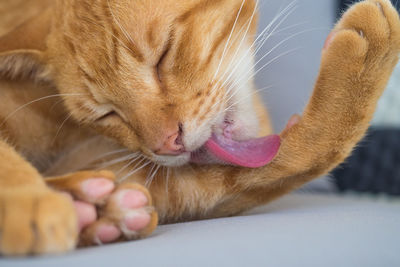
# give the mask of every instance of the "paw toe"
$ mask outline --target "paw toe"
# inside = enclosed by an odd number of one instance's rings
[[[54,196],[48,195],[40,200],[34,213],[35,219],[35,227],[36,241],[33,253],[55,253],[64,252],[72,249],[75,247],[78,234],[78,226],[76,212],[70,200],[63,196],[59,197],[58,194],[54,194]]]
[[[127,214],[124,218],[122,222],[122,229],[126,229],[130,231],[138,232],[146,228],[149,224],[151,220],[151,216],[146,211],[140,210],[138,211],[134,211]],[[125,233],[128,234],[130,233]]]
[[[361,33],[363,37],[374,43],[378,43],[382,46],[382,42],[387,41],[390,36],[390,28],[384,12],[383,7],[381,3],[377,2],[364,1],[353,6],[349,11],[344,14],[343,19],[339,22],[339,27],[343,29],[351,29]]]
[[[81,234],[80,244],[83,246],[88,245],[109,243],[119,240],[131,240],[144,237],[152,233],[156,227],[158,222],[158,217],[152,206],[152,200],[150,194],[146,188],[138,184],[132,183],[128,183],[117,186],[119,187],[106,199],[106,203],[98,206],[98,211],[100,216],[99,220],[85,228]]]
[[[97,218],[97,214],[96,209],[93,205],[83,202],[79,201],[75,201],[74,203],[78,218],[79,226],[80,230],[95,222]]]
[[[89,202],[94,203],[98,202],[103,199],[110,194],[114,189],[114,183],[108,179],[104,178],[93,178],[85,181],[81,184],[83,195],[84,193],[85,197]]]
[[[32,228],[33,224],[31,216],[33,208],[33,205],[29,204],[27,200],[25,200],[21,203],[18,199],[14,199],[10,197],[8,200],[3,202],[2,213],[3,217],[2,219],[0,244],[1,254],[6,255],[25,255],[31,252],[34,242],[35,237]]]
[[[141,208],[147,205],[149,201],[148,200],[147,196],[142,192],[137,190],[123,190],[120,192],[118,192],[117,197],[119,200],[119,205],[124,209],[136,209]]]
[[[107,224],[102,224],[104,225],[99,225],[96,231],[96,238],[97,238],[99,242],[97,243],[103,244],[110,243],[115,241],[121,236],[121,232],[116,226]]]
[[[325,52],[329,58],[329,62],[339,61],[335,64],[346,64],[346,62],[363,63],[368,52],[369,44],[368,46],[368,41],[363,38],[363,33],[352,30],[347,29],[344,29],[331,33],[327,40],[327,48],[325,48]]]

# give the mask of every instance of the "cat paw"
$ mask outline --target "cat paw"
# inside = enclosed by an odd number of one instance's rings
[[[398,13],[389,0],[366,0],[358,3],[351,7],[344,15],[328,38],[324,48],[323,67],[343,78],[356,79],[358,84],[360,80],[381,81],[383,85],[391,73],[398,60],[398,56],[400,51],[400,21]]]
[[[77,242],[78,234],[77,216],[71,200],[61,193],[57,193],[45,187],[37,188],[28,187],[20,189],[0,189],[0,254],[8,256],[22,256],[32,254],[36,254],[59,253],[68,251],[74,248]]]
[[[125,240],[132,240],[145,237],[152,233],[156,227],[158,222],[157,214],[152,206],[152,200],[150,194],[147,189],[138,184],[132,183],[127,183],[119,185],[114,185],[114,175],[106,171],[99,172],[80,172],[63,177],[50,180],[50,185],[60,190],[68,192],[74,197],[76,209],[78,214],[81,231],[79,245],[82,246],[97,245]]]
[[[99,213],[100,218],[94,223],[85,228],[81,235],[81,245],[103,244],[121,240],[132,240],[142,238],[152,233],[156,227],[158,222],[158,217],[152,206],[150,195],[146,188],[138,184],[131,183],[127,183],[117,187],[109,197],[105,205],[100,208]]]

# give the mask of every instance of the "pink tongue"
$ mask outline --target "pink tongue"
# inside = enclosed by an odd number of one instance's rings
[[[261,167],[272,161],[278,152],[280,145],[280,137],[277,135],[273,135],[246,141],[236,141],[214,135],[206,142],[205,147],[208,152],[223,162],[244,167],[255,168]]]

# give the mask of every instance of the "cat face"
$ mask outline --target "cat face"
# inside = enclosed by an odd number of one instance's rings
[[[47,39],[46,61],[50,67],[56,84],[61,94],[79,94],[79,97],[66,97],[65,102],[68,109],[77,120],[116,140],[132,150],[139,151],[156,163],[168,166],[176,166],[189,162],[193,153],[201,148],[212,135],[227,135],[235,141],[255,137],[258,129],[258,124],[252,104],[253,51],[251,46],[256,32],[257,9],[255,1],[229,0],[190,0],[186,1],[162,0],[128,0],[64,1],[60,0],[54,8],[52,27]]]
[[[115,139],[132,150],[139,150],[152,160],[163,165],[174,166],[186,163],[190,160],[192,152],[197,150],[214,134],[224,134],[228,130],[235,140],[254,137],[257,132],[257,121],[252,107],[251,92],[253,67],[251,45],[256,29],[256,7],[254,1],[198,1],[145,1],[104,1],[62,1],[58,3],[58,10],[61,20],[55,23],[56,33],[49,40],[51,64],[55,70],[57,83],[61,93],[82,93],[82,97],[64,99],[72,114],[80,121]]]

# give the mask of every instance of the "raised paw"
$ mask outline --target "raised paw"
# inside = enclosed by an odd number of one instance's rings
[[[367,1],[363,1],[350,8],[344,15],[337,26],[337,29],[347,29],[356,31],[359,35],[367,40],[372,49],[382,50],[393,49],[397,46],[397,51],[399,51],[400,31],[400,23],[398,13],[389,0],[369,0]]]
[[[361,58],[365,64],[376,65],[380,65],[386,63],[393,63],[398,57],[400,50],[400,21],[398,13],[389,0],[366,0],[358,3],[351,7],[343,16],[336,26],[333,32],[328,39],[326,46],[328,49],[333,43],[333,50],[341,50],[343,56],[347,56],[351,59],[357,58]]]
[[[28,188],[8,189],[0,189],[0,254],[11,256],[19,256],[31,254],[58,253],[65,252],[74,248],[77,242],[78,234],[77,216],[72,203],[65,195],[53,191],[45,187],[26,187]]]
[[[80,245],[83,246],[104,244],[122,240],[131,240],[141,238],[151,234],[157,225],[158,219],[157,214],[152,206],[152,202],[151,197],[147,189],[138,184],[130,183],[123,184],[116,186],[114,183],[114,177],[112,173],[105,171],[100,172],[81,172],[74,174],[49,180],[50,185],[55,187],[60,190],[66,191],[73,195],[81,229],[80,240]]]
[[[337,81],[336,87],[346,89],[349,99],[359,99],[361,102],[363,97],[369,97],[373,96],[374,101],[382,92],[395,66],[398,61],[400,49],[400,21],[398,13],[389,0],[366,0],[358,3],[352,6],[344,15],[328,38],[324,47],[323,59],[321,67],[321,78],[326,81],[329,79]]]

